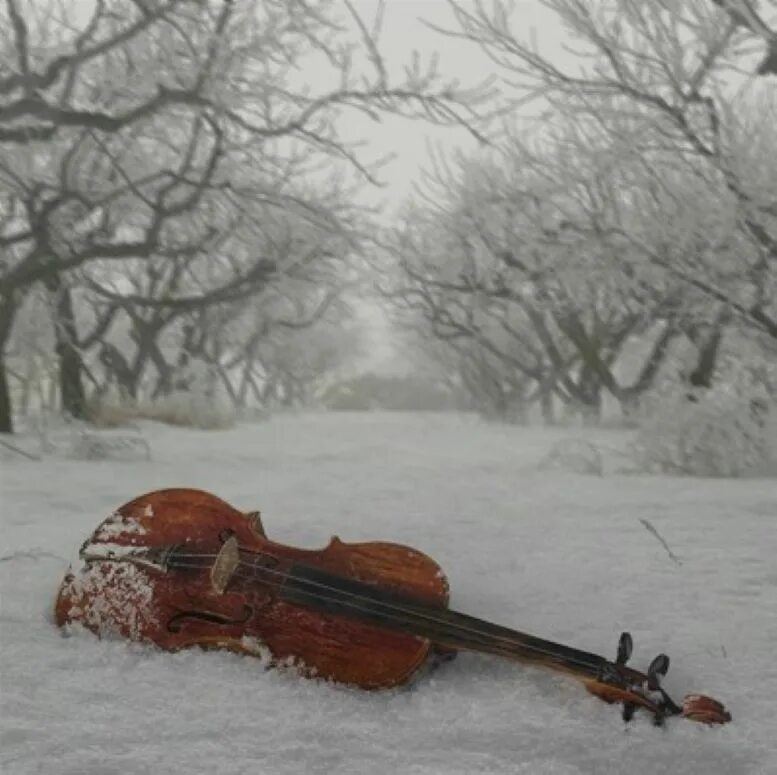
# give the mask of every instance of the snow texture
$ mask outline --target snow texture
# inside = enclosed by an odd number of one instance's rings
[[[146,425],[156,460],[135,462],[4,459],[2,473],[0,770],[3,774],[120,775],[171,773],[278,775],[297,773],[440,775],[502,773],[534,775],[700,773],[771,775],[777,771],[777,657],[777,484],[771,479],[727,480],[615,475],[594,476],[539,469],[538,464],[569,430],[562,433],[485,424],[466,416],[307,414],[212,433]],[[376,694],[299,678],[290,670],[266,670],[260,658],[194,650],[173,654],[74,628],[62,633],[50,621],[54,595],[69,561],[103,516],[143,491],[172,486],[205,487],[242,509],[261,509],[268,534],[276,540],[307,547],[322,546],[332,533],[352,541],[381,538],[410,544],[434,556],[449,573],[454,608],[613,657],[621,629],[634,634],[636,668],[663,650],[674,660],[665,684],[674,695],[703,691],[724,700],[735,718],[727,727],[711,728],[675,719],[660,731],[642,714],[625,726],[617,710],[598,701],[571,680],[489,657],[465,654],[408,688]],[[580,432],[580,439],[612,449],[628,445],[625,433]],[[681,562],[674,562],[645,524],[652,525]]]

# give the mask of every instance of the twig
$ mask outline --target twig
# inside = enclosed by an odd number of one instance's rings
[[[31,460],[35,461],[39,461],[40,457],[36,456],[21,449],[9,443],[2,439],[0,439],[0,445],[14,452]]]
[[[672,551],[668,544],[649,520],[643,518],[638,519],[646,529],[651,533],[652,533],[665,549],[670,559],[679,566],[682,566],[682,562]]]
[[[70,561],[60,555],[36,548],[36,549],[18,551],[6,555],[0,556],[0,562],[6,562],[19,559],[32,559],[37,561],[42,558],[49,558],[58,560],[64,563],[68,563]]]

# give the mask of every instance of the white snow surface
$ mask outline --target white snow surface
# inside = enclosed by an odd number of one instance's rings
[[[0,570],[0,772],[93,775],[148,773],[268,774],[309,773],[447,775],[478,773],[544,774],[777,773],[777,488],[775,480],[721,480],[609,474],[602,478],[536,468],[557,439],[584,433],[491,425],[466,415],[292,414],[218,433],[144,425],[154,460],[137,462],[2,459],[2,536]],[[267,670],[253,657],[195,650],[172,654],[135,643],[99,638],[81,629],[64,635],[51,622],[51,608],[60,579],[82,542],[107,514],[144,491],[173,486],[205,487],[243,510],[261,509],[267,533],[277,541],[313,548],[337,534],[345,541],[384,539],[413,545],[439,560],[450,578],[453,608],[612,657],[620,631],[630,629],[635,639],[634,667],[642,668],[661,650],[673,658],[666,685],[672,695],[704,691],[725,701],[734,722],[716,729],[674,718],[657,730],[644,714],[625,726],[617,709],[598,701],[569,679],[490,657],[464,654],[407,688],[374,693],[299,678],[291,671]],[[624,432],[600,431],[585,437],[617,449],[628,441]],[[641,518],[657,529],[681,564],[673,561]]]

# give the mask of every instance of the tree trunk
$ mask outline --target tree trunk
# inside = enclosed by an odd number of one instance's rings
[[[582,366],[579,383],[580,398],[578,402],[578,407],[583,425],[588,426],[596,425],[601,421],[602,413],[602,384],[599,378],[599,371],[586,363]]]
[[[107,376],[106,388],[111,381],[115,379],[121,399],[127,398],[137,399],[137,379],[125,357],[112,343],[106,342],[101,347],[98,357],[105,368]]]
[[[511,423],[518,424],[525,426],[529,424],[528,407],[528,403],[526,400],[527,389],[524,383],[513,391],[510,403],[510,419]]]
[[[551,379],[544,379],[540,386],[540,399],[541,411],[543,422],[546,426],[554,426],[556,422],[554,398],[554,384],[555,380]]]
[[[671,344],[680,333],[674,321],[668,320],[665,325],[664,329],[654,342],[649,355],[642,367],[639,374],[634,383],[621,391],[621,409],[624,417],[633,416],[639,405],[640,397],[651,388],[668,354]]]
[[[13,300],[4,294],[0,299],[0,432],[7,433],[13,433],[13,415],[12,406],[5,355],[5,349],[11,333],[16,306]]]
[[[57,280],[57,284],[49,287],[55,294],[55,351],[59,358],[59,381],[63,411],[76,419],[87,419],[86,400],[82,379],[82,358],[77,343],[77,331],[71,291]]]
[[[237,391],[236,406],[241,409],[246,408],[247,402],[247,395],[250,377],[253,367],[253,360],[244,362],[244,364],[239,386]]]
[[[0,433],[13,433],[13,428],[12,407],[4,354],[0,353]]]
[[[723,331],[723,325],[716,325],[709,337],[704,341],[698,344],[699,352],[695,368],[689,376],[689,383],[694,388],[711,388],[716,367]]]
[[[158,372],[157,380],[151,396],[153,400],[170,395],[176,387],[173,383],[174,370],[167,362],[156,340],[159,330],[153,332],[147,331],[143,340],[139,344],[145,351]],[[181,381],[178,385],[179,390],[189,390],[189,384]]]
[[[603,401],[601,387],[598,383],[591,386],[588,396],[588,400],[584,406],[583,423],[587,426],[596,426],[600,424],[603,416]]]

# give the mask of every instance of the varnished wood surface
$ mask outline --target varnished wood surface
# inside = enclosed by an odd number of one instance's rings
[[[302,673],[368,688],[390,687],[406,682],[431,653],[429,640],[336,616],[329,616],[283,602],[274,586],[240,569],[221,595],[213,587],[205,569],[174,568],[165,573],[123,562],[96,561],[65,577],[55,605],[55,620],[61,625],[76,621],[101,636],[112,635],[153,643],[164,649],[173,650],[199,645],[267,656],[275,663],[294,664]],[[217,554],[226,534],[235,535],[242,551],[268,554],[280,560],[276,573],[296,562],[314,565],[325,570],[406,593],[425,603],[446,606],[449,586],[439,566],[427,556],[409,547],[382,542],[348,544],[335,538],[323,550],[303,550],[272,542],[257,531],[253,513],[244,514],[210,493],[188,489],[171,489],[149,493],[122,506],[101,524],[86,543],[92,546],[149,547],[178,546],[182,554]]]

